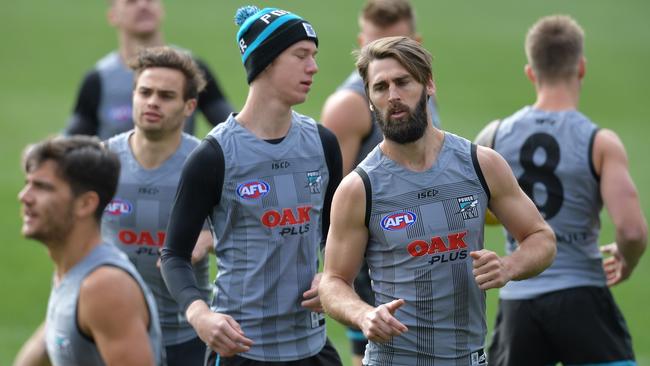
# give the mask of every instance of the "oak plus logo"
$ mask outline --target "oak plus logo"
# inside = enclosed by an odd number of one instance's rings
[[[415,240],[408,244],[406,250],[413,257],[429,256],[429,263],[432,264],[452,262],[458,260],[462,260],[468,257],[468,252],[467,245],[464,239],[467,234],[467,230],[462,232],[448,234],[445,238],[438,236],[431,237],[430,241],[420,240]]]
[[[268,210],[261,216],[261,221],[264,226],[271,229],[278,228],[281,236],[290,235],[302,235],[309,232],[311,219],[310,213],[312,206],[306,205],[308,206],[300,206],[293,208],[284,208],[277,210],[274,209]]]

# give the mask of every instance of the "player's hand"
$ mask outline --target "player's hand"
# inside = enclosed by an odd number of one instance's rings
[[[323,311],[318,291],[318,287],[323,273],[317,273],[314,277],[311,284],[311,288],[303,293],[304,302],[303,300],[300,305],[314,312],[322,313]]]
[[[484,249],[481,250],[470,252],[470,255],[473,259],[473,274],[476,282],[481,290],[487,290],[493,288],[502,288],[511,278],[508,272],[504,258],[499,257],[495,252]]]
[[[408,328],[394,317],[395,311],[406,302],[402,299],[397,299],[385,304],[383,304],[366,313],[363,318],[359,326],[366,338],[374,342],[383,343],[390,341],[393,337],[398,336],[408,331]]]
[[[633,269],[627,262],[620,252],[616,243],[615,242],[610,244],[602,246],[600,250],[602,254],[610,255],[610,257],[603,259],[603,268],[606,275],[607,285],[611,287],[620,283],[627,279],[631,274]]]
[[[203,310],[198,314],[192,316],[191,323],[198,335],[210,348],[218,353],[223,357],[231,357],[239,353],[249,351],[251,346],[253,345],[253,341],[246,337],[240,326],[231,316],[224,314],[212,312],[209,308],[206,307],[207,311]]]

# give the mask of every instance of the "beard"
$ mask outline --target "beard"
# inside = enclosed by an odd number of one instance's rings
[[[26,238],[36,240],[43,243],[50,242],[60,242],[66,239],[71,231],[74,224],[74,216],[72,204],[69,204],[66,208],[54,210],[52,207],[39,215],[40,225],[32,228],[23,226],[22,233]]]
[[[427,105],[427,94],[423,90],[421,97],[413,111],[406,105],[398,101],[390,102],[385,114],[382,114],[373,103],[373,115],[377,122],[385,138],[400,144],[404,144],[413,142],[421,138],[424,134],[429,123],[426,109]],[[392,119],[389,117],[393,112],[406,111],[408,115],[399,119]]]

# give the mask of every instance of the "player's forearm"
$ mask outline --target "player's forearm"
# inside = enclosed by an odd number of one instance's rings
[[[25,343],[20,350],[14,361],[14,366],[47,366],[51,365],[47,354],[45,342],[45,327],[43,323]]]
[[[648,229],[645,221],[642,217],[636,224],[625,225],[617,227],[616,234],[616,240],[618,249],[621,254],[630,268],[634,268],[643,254],[647,246],[647,241]]]
[[[325,273],[320,283],[319,292],[321,303],[326,313],[336,320],[346,325],[360,328],[360,324],[364,314],[374,308],[365,302],[357,295],[352,286],[340,278],[334,277]]]
[[[519,247],[510,255],[504,258],[511,280],[523,280],[537,275],[542,272],[551,265],[555,257],[556,251],[556,239],[554,234],[548,225],[544,226],[521,241]]]

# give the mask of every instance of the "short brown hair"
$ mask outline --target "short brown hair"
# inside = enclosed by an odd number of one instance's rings
[[[196,99],[199,93],[205,88],[206,82],[203,73],[197,64],[187,52],[174,49],[170,47],[158,47],[146,48],[140,51],[135,59],[128,65],[133,69],[135,74],[134,81],[135,86],[139,77],[143,71],[149,68],[161,67],[168,68],[180,71],[185,77],[185,82],[183,94],[183,100]]]
[[[415,33],[415,17],[414,12],[409,0],[368,0],[363,8],[360,16],[360,20],[365,20],[381,28],[386,28],[404,20],[408,21],[412,32]]]
[[[579,62],[583,54],[584,31],[572,17],[564,15],[554,15],[541,18],[528,31],[525,44],[525,50],[529,64],[539,80],[554,81],[577,75]]]
[[[354,52],[357,58],[356,66],[364,82],[366,92],[368,92],[368,72],[369,64],[373,61],[379,59],[393,58],[400,64],[421,84],[426,85],[432,77],[432,57],[428,51],[417,42],[407,37],[387,37],[373,41],[364,47],[359,51]]]
[[[67,137],[61,136],[47,139],[38,143],[28,146],[23,153],[23,168],[26,173],[32,172],[46,161],[54,161],[57,165],[57,175],[70,185],[72,193],[76,197],[86,192],[93,191],[99,195],[99,204],[95,212],[95,218],[99,221],[107,204],[111,201],[116,191],[120,172],[120,161],[116,154],[112,152],[96,137],[76,135]]]

